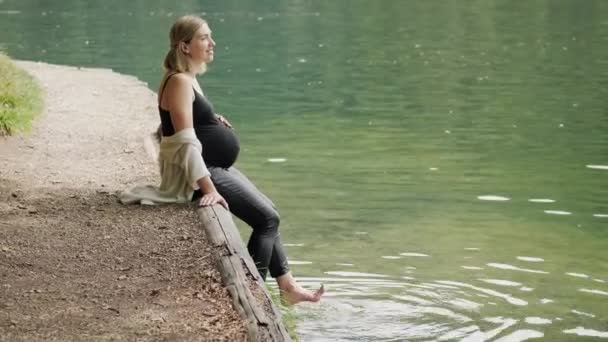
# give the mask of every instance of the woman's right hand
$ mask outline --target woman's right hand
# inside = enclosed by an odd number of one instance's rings
[[[231,124],[223,115],[219,114],[216,113],[216,116],[219,121],[225,126],[231,129],[233,129],[233,126]]]
[[[199,203],[199,207],[212,206],[210,205],[218,204],[222,205],[226,210],[229,210],[228,205],[225,199],[216,191],[212,191],[212,192],[206,194],[200,199]]]

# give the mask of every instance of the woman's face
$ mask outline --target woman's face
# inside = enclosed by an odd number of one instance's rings
[[[214,58],[214,51],[215,43],[211,36],[211,31],[208,25],[205,22],[194,35],[191,41],[187,44],[190,56],[194,63],[204,63],[206,64],[212,62]]]

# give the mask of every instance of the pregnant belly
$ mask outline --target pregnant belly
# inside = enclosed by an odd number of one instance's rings
[[[240,149],[240,145],[237,137],[233,130],[221,125],[206,125],[195,129],[197,137],[201,141],[203,149],[202,155],[206,165],[227,168],[233,165],[237,159]]]

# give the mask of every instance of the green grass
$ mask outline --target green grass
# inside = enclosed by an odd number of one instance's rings
[[[282,315],[282,322],[284,323],[285,327],[290,335],[291,339],[295,342],[299,342],[300,340],[296,332],[297,322],[297,318],[295,313],[292,307],[283,303],[280,296],[278,289],[270,288],[266,286],[267,291],[269,292],[274,303],[280,310]]]
[[[40,112],[42,108],[42,100],[41,89],[35,80],[28,74],[24,71],[20,69],[12,62],[8,56],[0,52],[0,136],[7,135],[11,135],[17,132],[26,132],[30,130],[32,121]]]

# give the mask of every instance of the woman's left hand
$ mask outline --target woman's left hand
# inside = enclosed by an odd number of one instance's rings
[[[217,114],[216,115],[219,121],[227,127],[233,129],[233,127],[230,123],[223,115]]]
[[[229,210],[228,204],[224,198],[216,191],[212,191],[212,192],[202,195],[204,196],[199,200],[199,207],[211,206],[215,204],[219,204],[225,208],[227,210]]]

